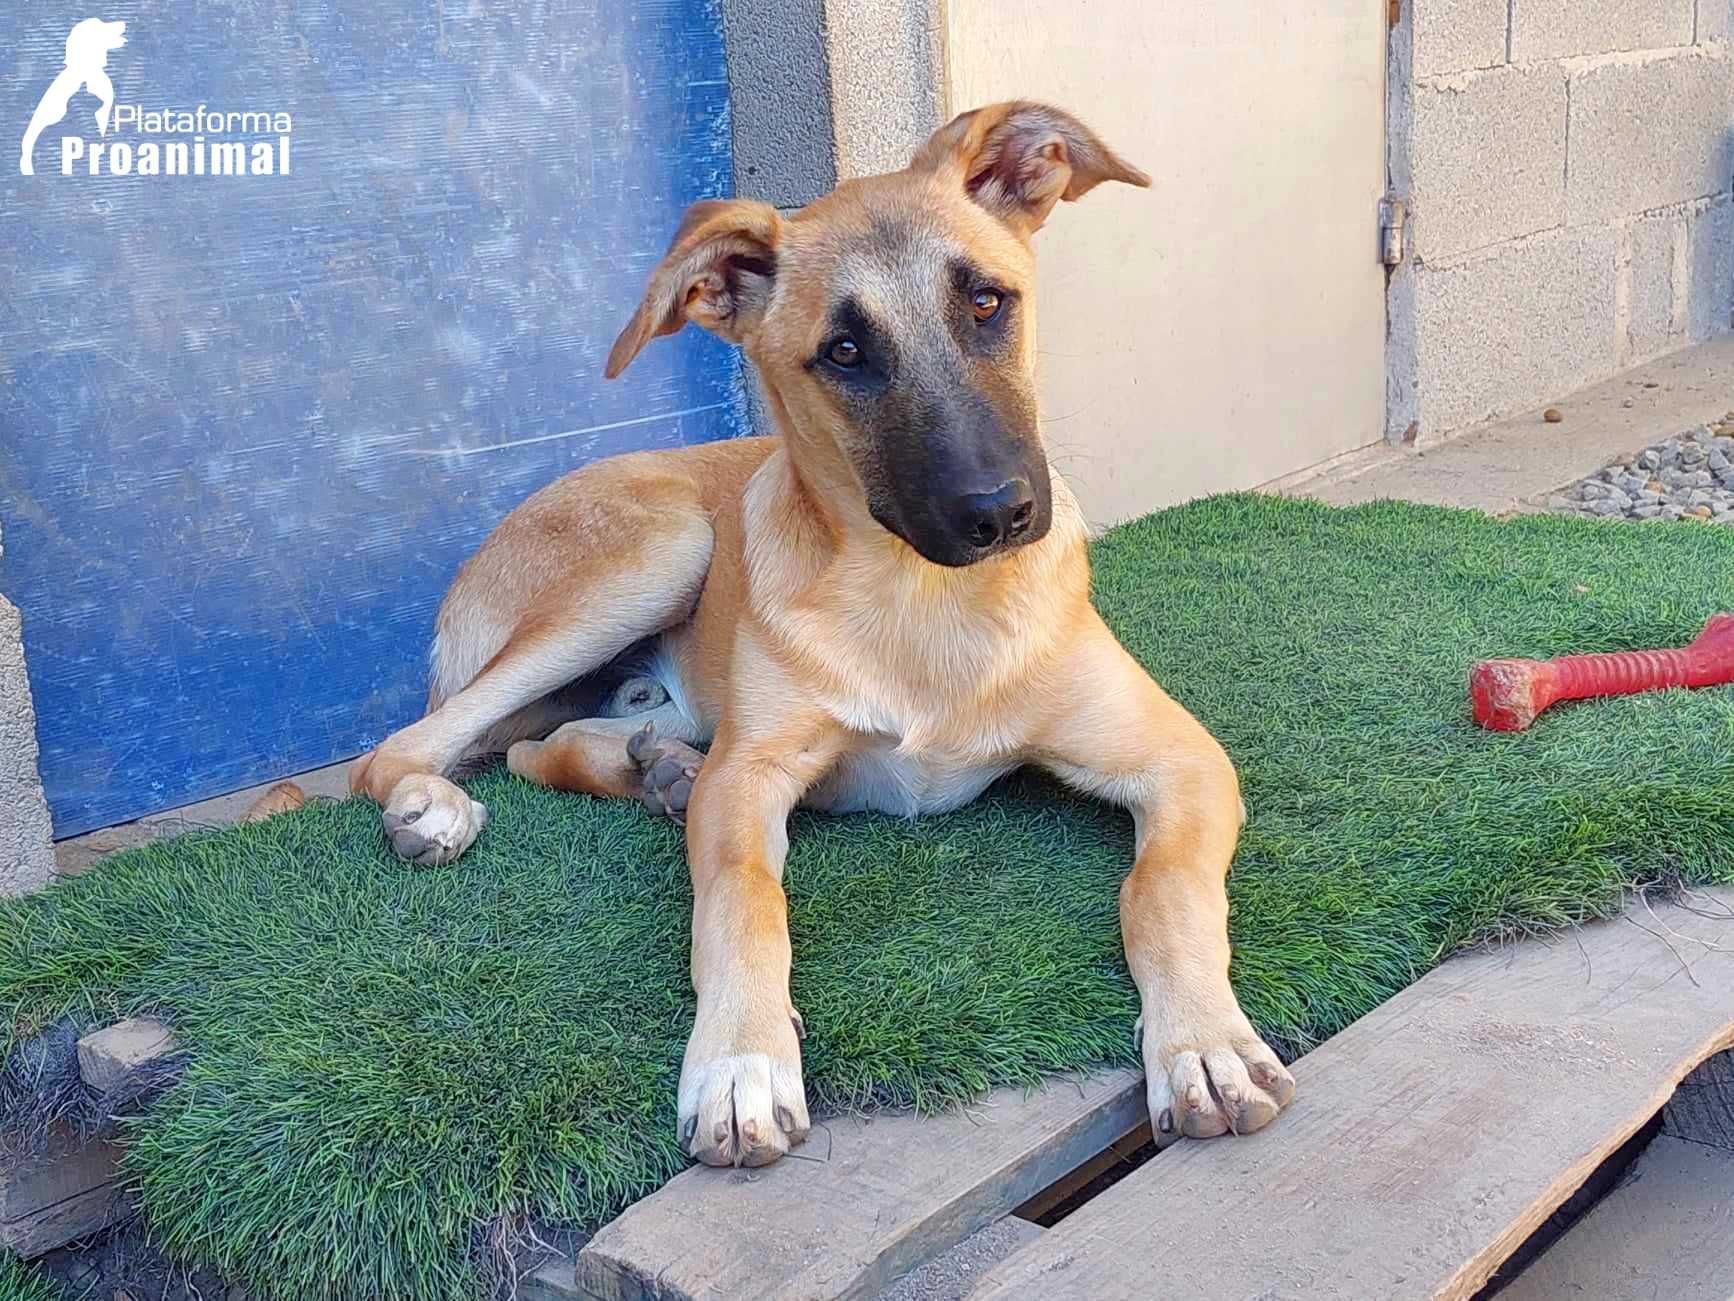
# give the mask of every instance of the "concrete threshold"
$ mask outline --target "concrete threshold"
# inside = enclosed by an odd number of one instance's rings
[[[1413,449],[1376,444],[1260,487],[1265,491],[1346,506],[1386,498],[1506,514],[1534,510],[1551,491],[1587,475],[1617,457],[1718,418],[1734,408],[1734,335],[1673,353],[1549,404],[1563,416],[1558,423],[1545,422],[1542,409],[1479,427],[1440,443]]]
[[[264,792],[281,780],[293,780],[309,798],[320,796],[342,799],[349,795],[347,779],[348,760],[304,773],[284,776],[270,782],[139,819],[59,841],[54,846],[55,874],[62,877],[79,875],[91,869],[109,854],[157,839],[167,838],[192,830],[228,826],[240,821]]]

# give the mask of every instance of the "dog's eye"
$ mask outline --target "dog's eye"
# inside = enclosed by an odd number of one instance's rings
[[[861,364],[862,358],[861,350],[854,340],[846,336],[832,342],[826,352],[826,357],[832,364],[845,369],[851,369]]]
[[[978,323],[985,323],[992,320],[1000,311],[1003,297],[996,291],[989,289],[977,289],[972,296],[972,313]]]

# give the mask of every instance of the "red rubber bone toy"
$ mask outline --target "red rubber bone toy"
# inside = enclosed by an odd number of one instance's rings
[[[1673,687],[1696,688],[1734,683],[1734,611],[1713,615],[1697,638],[1685,648],[1601,654],[1568,655],[1546,661],[1501,659],[1478,662],[1470,672],[1470,690],[1475,721],[1487,730],[1518,731],[1527,728],[1542,711],[1560,701],[1629,694]]]

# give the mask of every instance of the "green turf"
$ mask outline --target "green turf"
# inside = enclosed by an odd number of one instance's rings
[[[62,1301],[59,1290],[40,1277],[10,1254],[0,1250],[0,1301]]]
[[[495,774],[475,784],[494,816],[478,845],[455,867],[418,871],[388,856],[372,808],[345,803],[139,849],[76,881],[0,911],[0,1012],[19,1026],[161,1005],[196,1055],[184,1079],[133,1128],[128,1160],[166,1245],[274,1298],[470,1296],[488,1231],[532,1218],[593,1225],[682,1167],[672,1114],[676,1073],[692,1006],[686,971],[688,889],[678,831],[622,804],[547,793]],[[1482,734],[1467,721],[1465,671],[1476,656],[1613,649],[1686,641],[1715,609],[1734,608],[1734,530],[1484,517],[1393,504],[1346,510],[1240,495],[1164,512],[1115,531],[1095,548],[1098,603],[1133,651],[1221,737],[1240,766],[1251,816],[1232,881],[1236,987],[1256,1023],[1291,1052],[1343,1027],[1466,941],[1606,913],[1633,884],[1734,881],[1734,690],[1672,693],[1559,709],[1522,736]],[[987,1087],[1095,1063],[1129,1064],[1135,1000],[1120,959],[1115,892],[1129,859],[1129,820],[1023,778],[966,811],[914,822],[797,817],[787,878],[809,1089],[823,1108],[874,1100],[941,1106]]]

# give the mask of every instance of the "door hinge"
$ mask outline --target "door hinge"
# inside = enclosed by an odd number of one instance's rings
[[[1381,259],[1386,267],[1400,266],[1404,256],[1404,231],[1406,219],[1406,203],[1394,194],[1388,194],[1379,202],[1379,219]]]

